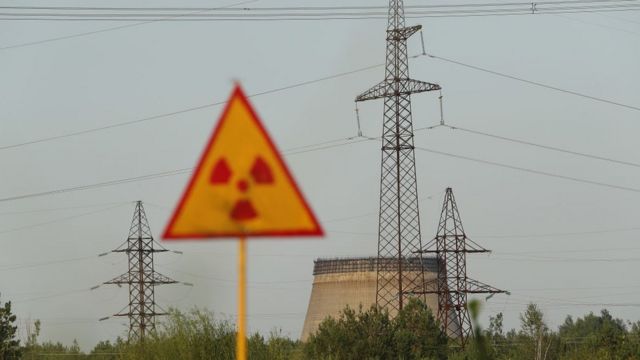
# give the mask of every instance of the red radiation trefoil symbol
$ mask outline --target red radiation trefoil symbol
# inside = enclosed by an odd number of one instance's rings
[[[272,172],[269,166],[262,157],[258,156],[254,161],[249,173],[249,178],[240,178],[236,180],[235,185],[238,191],[242,194],[246,194],[250,188],[252,184],[266,185],[273,184],[274,180]],[[231,219],[238,221],[246,221],[254,219],[259,216],[251,202],[248,198],[242,198],[237,200],[230,214]],[[233,172],[224,158],[220,158],[216,163],[211,173],[210,182],[213,185],[229,185],[233,176]]]

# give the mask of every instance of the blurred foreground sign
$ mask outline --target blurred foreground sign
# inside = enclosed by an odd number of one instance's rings
[[[239,85],[234,91],[204,151],[187,188],[166,229],[163,238],[168,239],[268,236],[322,235],[322,229],[295,182],[278,151]]]

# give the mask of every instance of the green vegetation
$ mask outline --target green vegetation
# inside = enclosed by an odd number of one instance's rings
[[[447,359],[447,338],[441,332],[430,310],[423,304],[415,300],[411,302],[392,320],[388,313],[373,307],[366,311],[361,309],[357,312],[349,308],[345,309],[338,319],[329,318],[321,323],[317,332],[311,336],[304,346],[305,358],[312,359]]]
[[[82,354],[76,342],[70,346],[66,346],[60,343],[38,343],[37,339],[40,331],[40,323],[36,320],[35,331],[31,333],[24,349],[24,359],[44,359],[53,360],[66,359],[137,360],[144,359],[165,360],[188,359],[194,360],[201,359],[233,359],[235,351],[235,330],[233,324],[226,321],[218,321],[211,312],[198,309],[185,313],[172,309],[168,317],[158,326],[157,331],[149,336],[143,341],[129,343],[119,337],[114,344],[105,340],[97,344],[89,354]],[[261,334],[254,334],[249,337],[249,355],[252,360],[269,360],[302,359],[300,343],[284,337],[278,332],[273,331],[266,340]]]
[[[3,306],[0,301],[0,359],[16,359],[20,357],[21,352],[19,340],[16,340],[17,326],[15,326],[16,316],[11,313],[11,302],[6,302]]]
[[[502,323],[503,317],[501,313],[490,319],[490,325],[488,331],[481,331],[479,325],[475,324],[476,335],[473,344],[464,352],[455,353],[449,359],[480,360],[492,359],[500,360],[640,360],[640,322],[626,324],[623,320],[613,318],[607,310],[602,310],[599,316],[592,313],[575,320],[569,315],[557,331],[551,331],[546,324],[542,312],[536,304],[529,304],[520,317],[521,326],[519,330],[512,329],[507,334],[503,333]],[[477,314],[477,310],[471,306],[472,314]]]
[[[249,355],[251,360],[350,360],[354,359],[431,360],[449,359],[456,360],[640,360],[640,322],[628,323],[614,318],[605,309],[598,315],[592,313],[575,319],[568,317],[556,332],[547,326],[543,312],[534,304],[529,304],[520,316],[520,329],[503,330],[503,315],[499,313],[491,317],[488,329],[484,330],[478,325],[479,304],[475,301],[469,305],[474,324],[474,340],[463,351],[455,340],[448,339],[441,333],[432,313],[426,306],[417,301],[411,301],[394,319],[388,313],[373,307],[367,310],[346,308],[337,319],[328,318],[322,322],[317,332],[305,343],[292,340],[275,331],[266,337],[253,333],[249,338]],[[11,314],[11,304],[7,303],[0,310],[0,360],[19,359],[106,359],[110,360],[167,359],[234,359],[235,332],[233,323],[215,319],[213,313],[198,309],[185,313],[175,310],[158,325],[157,331],[146,338],[144,342],[129,343],[119,338],[115,342],[101,341],[88,353],[82,353],[76,342],[68,346],[59,343],[39,342],[40,323],[36,320],[33,331],[29,331],[23,348],[16,339],[15,316]]]

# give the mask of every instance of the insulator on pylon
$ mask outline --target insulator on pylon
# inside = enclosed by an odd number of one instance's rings
[[[363,135],[361,130],[361,126],[359,113],[359,109],[356,101],[355,114],[356,112],[357,130],[357,135],[358,137],[362,137]]]
[[[438,99],[439,99],[440,117],[440,125],[443,126],[445,125],[444,117],[443,112],[443,97],[442,92],[440,89]]]

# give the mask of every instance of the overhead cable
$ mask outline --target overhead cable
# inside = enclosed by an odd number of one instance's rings
[[[51,136],[18,143],[0,146],[0,151],[71,137],[78,136],[100,131],[132,125],[174,116],[220,105],[225,104],[227,101],[219,101],[196,106],[174,111],[122,122],[68,133],[64,134]],[[640,110],[640,107],[626,104],[585,94],[548,85],[542,83],[487,69],[431,54],[428,54],[429,57],[445,61],[477,70],[518,81],[545,88],[569,94],[634,110]],[[288,90],[324,81],[342,77],[384,66],[384,64],[376,64],[333,75],[327,76],[267,90],[249,95],[249,97],[256,97]],[[410,58],[418,58],[423,55],[419,54]]]
[[[444,156],[480,163],[510,169],[544,176],[551,177],[598,186],[633,192],[640,193],[640,188],[630,187],[612,184],[575,177],[537,170],[491,161],[460,155],[445,152],[416,146],[415,149],[418,150]]]
[[[41,226],[48,225],[54,223],[65,221],[95,214],[105,212],[118,207],[122,206],[122,204],[114,206],[98,210],[74,215],[56,219],[44,222],[33,224],[12,228],[4,230],[0,230],[0,234],[3,234],[23,230]]]
[[[134,182],[144,181],[189,173],[195,169],[192,167],[184,168],[147,174],[145,175],[123,178],[83,185],[75,186],[40,192],[31,193],[0,198],[0,202],[6,202],[51,195],[79,191],[119,185]],[[339,147],[370,140],[371,139],[346,138],[347,141],[331,145],[323,145],[321,147],[295,151],[289,154],[285,151],[285,155],[293,155],[305,152],[324,150]],[[14,231],[14,229],[8,231]]]
[[[386,9],[376,6],[293,7],[252,7],[234,8],[228,7],[224,9],[207,7],[132,8],[120,7],[47,7],[9,6],[0,8],[0,17],[4,20],[73,21],[137,21],[152,19],[167,21],[276,21],[385,19],[388,15]],[[415,5],[407,8],[406,16],[413,18],[479,16],[526,15],[537,14],[555,14],[585,12],[631,11],[640,9],[640,4],[635,0],[615,0],[613,1],[559,2],[524,3],[468,4]]]
[[[0,51],[28,47],[48,43],[82,37],[108,32],[150,24],[164,21],[181,16],[179,13],[178,15],[173,15],[162,18],[142,21],[135,23],[122,25],[101,29],[85,32],[50,38],[5,46],[0,46]],[[236,6],[254,2],[259,0],[248,0],[224,6],[221,8]]]
[[[536,143],[524,140],[506,137],[489,133],[457,126],[453,126],[444,124],[443,126],[452,130],[457,130],[473,134],[510,142],[534,147],[553,151],[565,153],[582,157],[629,166],[636,167],[640,167],[640,163],[619,160],[611,158],[565,149]]]
[[[127,126],[175,116],[182,114],[204,109],[226,104],[227,100],[223,101],[218,101],[174,111],[141,118],[122,122],[68,133],[64,134],[51,136],[13,144],[0,146],[0,150],[5,150],[15,148],[71,137]],[[385,64],[376,64],[332,75],[295,83],[288,85],[258,92],[248,95],[249,98],[257,97],[289,90],[305,86],[366,71],[383,66]]]
[[[432,54],[427,54],[428,57],[476,70],[517,81],[544,88],[580,97],[629,109],[633,110],[640,111],[640,107],[623,103],[586,94],[571,90],[564,89],[559,87],[550,85],[516,76],[492,70],[478,66],[465,63],[452,59],[439,56]]]
[[[222,11],[237,11],[238,9],[226,7],[157,7],[127,7],[71,6],[38,6],[10,5],[8,6],[0,6],[0,9],[17,10],[55,10],[78,11],[153,11]],[[273,12],[284,11],[322,11],[345,10],[388,10],[388,6],[376,5],[342,5],[338,6],[295,6],[273,7],[248,7],[238,8],[241,10],[254,12],[257,11],[269,11]],[[406,5],[404,8],[408,10],[417,9],[470,8],[488,8],[505,7],[524,6],[531,9],[531,2],[494,2],[492,3],[458,3],[426,4]],[[609,6],[619,4],[632,4],[637,3],[637,0],[561,0],[552,2],[548,1],[536,2],[535,5],[542,6],[593,5],[601,4]]]

